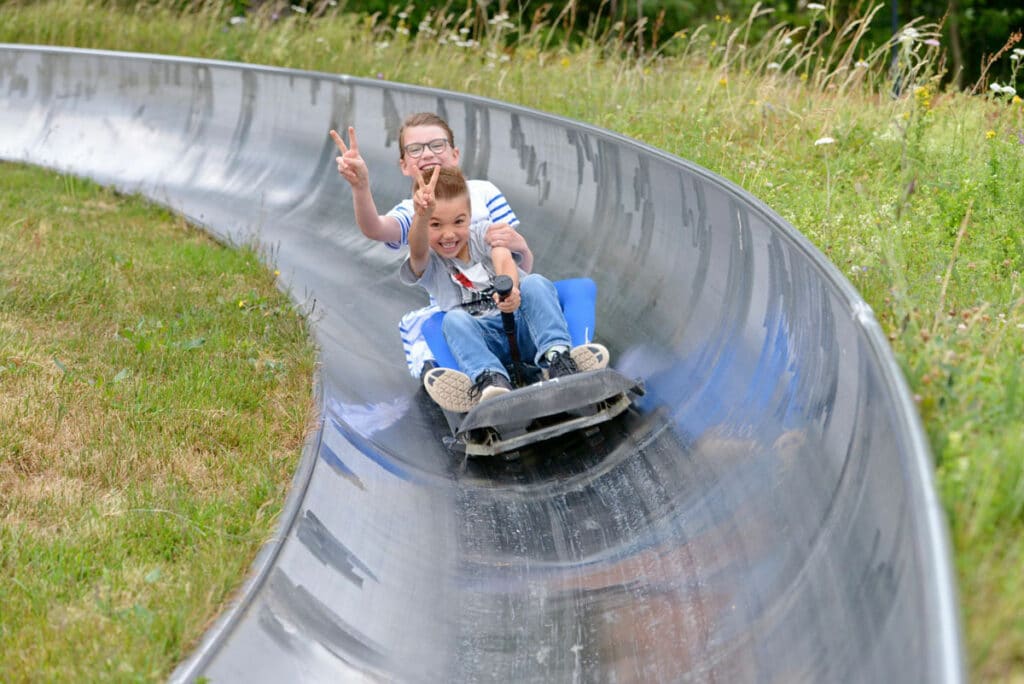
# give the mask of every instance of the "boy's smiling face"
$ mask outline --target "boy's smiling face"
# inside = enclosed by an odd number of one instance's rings
[[[460,150],[449,143],[447,132],[439,126],[433,125],[407,127],[404,131],[400,143],[402,147],[402,155],[400,159],[400,167],[403,174],[409,177],[414,177],[425,170],[436,166],[455,167],[459,166]],[[432,151],[428,144],[438,140],[445,140],[444,150],[439,153]],[[405,150],[410,145],[423,145],[422,152],[417,158],[410,154]]]
[[[435,208],[429,222],[429,243],[431,248],[441,256],[449,258],[457,258],[466,262],[469,258],[470,205],[468,196],[463,195],[449,199],[437,199]]]

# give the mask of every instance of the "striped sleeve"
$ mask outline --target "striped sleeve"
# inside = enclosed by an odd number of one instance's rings
[[[504,196],[495,186],[494,188],[495,194],[488,197],[487,204],[488,212],[492,223],[507,223],[512,226],[519,225],[519,220]]]
[[[393,249],[398,249],[403,245],[408,244],[408,234],[410,229],[413,216],[411,206],[411,200],[405,200],[396,206],[387,213],[387,216],[394,217],[398,222],[401,232],[401,238],[400,242],[386,242],[385,245]]]

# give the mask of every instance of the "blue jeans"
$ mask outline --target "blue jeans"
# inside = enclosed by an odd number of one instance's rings
[[[474,380],[484,371],[494,371],[508,377],[506,366],[511,364],[511,352],[508,340],[503,328],[500,311],[475,318],[463,310],[454,309],[446,312],[442,325],[442,331],[452,353],[464,373]],[[521,304],[515,313],[517,342],[521,360],[538,364],[547,350],[556,345],[571,347],[571,337],[553,283],[542,275],[530,274],[520,281]]]

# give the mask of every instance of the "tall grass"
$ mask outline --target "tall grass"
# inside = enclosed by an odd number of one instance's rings
[[[117,22],[119,49],[190,55],[353,74],[470,92],[522,104],[606,127],[692,160],[731,179],[764,200],[809,237],[860,289],[887,333],[913,391],[935,454],[939,489],[951,522],[972,673],[978,679],[1024,678],[1024,575],[1019,570],[1024,551],[1024,393],[1019,362],[1024,349],[1024,227],[1024,109],[1013,84],[980,83],[975,96],[938,87],[946,64],[937,26],[923,20],[910,23],[883,45],[867,45],[863,39],[875,7],[839,26],[828,8],[806,10],[816,14],[805,29],[773,22],[770,5],[759,6],[746,18],[723,17],[677,34],[657,49],[639,43],[635,29],[622,23],[565,30],[572,14],[512,17],[434,10],[416,27],[399,10],[387,16],[359,17],[325,5],[319,17],[297,14],[274,18],[269,9],[232,23],[225,7],[212,2],[196,13],[180,16],[159,5],[119,12],[81,1],[4,7],[3,40],[115,48],[104,26]],[[1024,53],[1011,36],[1001,58],[1018,62]]]

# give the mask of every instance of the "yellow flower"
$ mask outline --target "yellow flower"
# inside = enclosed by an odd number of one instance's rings
[[[986,139],[992,139],[996,136],[996,132],[993,130],[989,130],[985,132]]]
[[[719,79],[718,84],[721,86],[727,86],[728,82],[728,78],[723,76]]]
[[[239,300],[237,305],[240,309],[244,308],[246,304],[245,300]]]
[[[275,269],[273,273],[275,277],[281,276],[280,275],[280,271],[277,269]]]
[[[563,57],[560,61],[561,66],[566,68],[570,66],[570,61],[568,57]]]
[[[1011,100],[1012,104],[1019,104],[1023,101],[1020,96],[1016,95]]]

